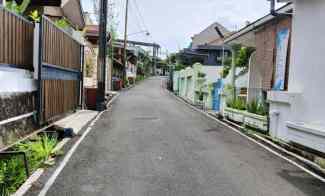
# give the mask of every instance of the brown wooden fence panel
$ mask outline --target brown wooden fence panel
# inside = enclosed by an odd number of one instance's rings
[[[43,82],[44,104],[44,119],[48,121],[49,120],[54,120],[59,117],[68,112],[75,110],[78,106],[78,93],[75,89],[79,88],[78,87],[78,82],[80,81],[75,81],[69,80],[71,81],[57,80],[44,80]]]
[[[14,65],[18,67],[27,69],[32,70],[33,68],[33,44],[34,28],[34,24],[28,21],[24,18],[13,13],[5,9],[0,7],[0,64]]]
[[[40,87],[41,85],[41,105],[42,109],[41,113],[43,121],[49,122],[57,119],[69,112],[76,110],[79,104],[81,73],[81,66],[82,58],[81,51],[83,47],[79,42],[75,40],[66,32],[58,27],[50,21],[51,20],[43,16],[41,25],[42,31],[41,39],[42,41],[42,70]]]
[[[63,67],[68,68],[79,70],[81,69],[81,55],[80,51],[82,47],[79,42],[75,40],[66,32],[58,27],[48,19],[44,16],[43,25],[43,62],[46,63]]]

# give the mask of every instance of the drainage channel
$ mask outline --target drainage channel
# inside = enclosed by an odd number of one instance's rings
[[[298,164],[306,169],[311,171],[319,176],[325,180],[325,173],[319,169],[315,168],[315,166],[310,163],[311,161],[299,156],[300,155],[295,155],[294,152],[291,152],[278,145],[272,141],[269,140],[265,138],[262,138],[262,136],[258,136],[254,134],[248,133],[246,129],[245,128],[230,121],[225,119],[217,118],[216,117],[209,114],[209,115],[217,120],[222,122],[233,128],[239,131],[243,134],[250,138],[251,138],[256,141],[278,153],[282,156]],[[271,146],[270,142],[271,143],[273,144]]]

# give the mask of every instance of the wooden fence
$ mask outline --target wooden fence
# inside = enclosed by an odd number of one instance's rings
[[[39,112],[40,116],[39,117],[41,122],[47,122],[55,120],[59,117],[71,111],[76,110],[80,103],[82,74],[83,49],[83,45],[74,39],[66,32],[55,25],[47,18],[43,16],[40,25],[40,49],[41,47],[39,63],[40,64],[39,75]]]
[[[33,44],[34,24],[30,22],[24,18],[13,13],[9,11],[2,7],[0,7],[0,64],[11,65],[22,68],[30,70],[34,69],[33,68]]]

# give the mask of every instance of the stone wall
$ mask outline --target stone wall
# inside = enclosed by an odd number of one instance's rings
[[[35,104],[35,100],[36,92],[31,92],[27,93],[0,93],[0,121],[12,118],[18,116],[30,113],[36,110]],[[34,131],[36,127],[35,127],[33,122],[34,120],[33,116],[27,118],[9,123],[4,125],[0,125],[0,149],[6,145],[10,144],[19,139]]]

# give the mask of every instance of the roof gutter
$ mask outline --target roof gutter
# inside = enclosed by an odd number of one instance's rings
[[[283,15],[287,16],[288,15],[292,15],[292,13],[280,13],[276,10],[275,5],[276,7],[276,0],[267,0],[270,1],[270,14],[276,17],[279,16],[283,16]]]
[[[244,35],[253,31],[259,27],[272,20],[278,16],[280,15],[284,15],[288,16],[289,15],[293,15],[288,13],[289,12],[292,10],[293,10],[293,4],[291,3],[288,4],[280,8],[275,10],[275,11],[277,14],[277,16],[270,14],[267,15],[259,19],[235,33],[230,36],[225,38],[224,43],[226,44]]]

